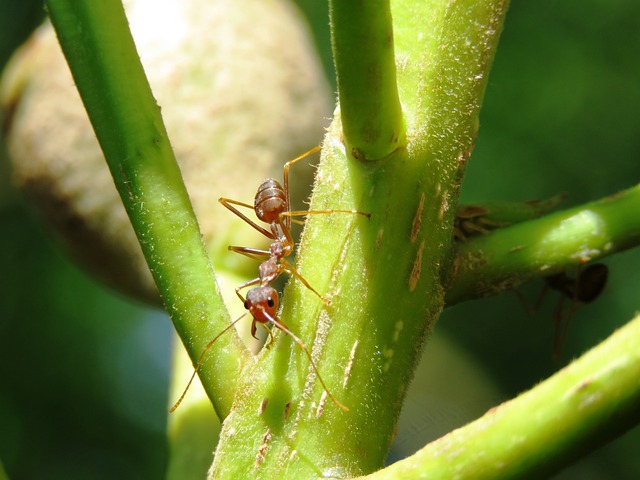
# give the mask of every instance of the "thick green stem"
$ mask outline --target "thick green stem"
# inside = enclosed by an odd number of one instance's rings
[[[329,476],[344,478],[380,469],[392,439],[402,402],[424,342],[443,306],[443,282],[451,252],[451,232],[460,179],[476,133],[480,103],[506,9],[505,1],[459,2],[437,1],[417,3],[408,0],[393,3],[394,19],[402,18],[409,26],[396,31],[396,54],[404,66],[398,70],[399,91],[407,96],[408,144],[377,163],[350,159],[350,144],[344,145],[344,129],[339,116],[335,118],[325,142],[310,209],[354,209],[372,214],[370,220],[355,214],[310,215],[300,247],[298,269],[305,279],[331,303],[326,305],[294,278],[286,290],[281,319],[305,342],[329,390],[349,411],[343,412],[327,398],[306,356],[290,339],[278,334],[274,346],[264,353],[253,372],[247,372],[234,411],[224,423],[213,469],[213,477],[298,478]],[[339,75],[365,75],[358,68]],[[415,38],[429,40],[415,45]],[[350,55],[361,55],[356,48]]]
[[[403,479],[481,480],[486,479],[528,479],[547,478],[567,465],[634,427],[640,420],[640,317],[637,317],[607,340],[576,361],[530,391],[490,411],[483,417],[431,443],[412,456],[368,477],[372,480]]]
[[[191,357],[195,362],[209,340],[228,323],[228,317],[215,283],[212,268],[160,114],[136,51],[121,2],[114,1],[74,0],[47,0],[47,6],[57,34],[119,192],[137,235],[167,310]],[[237,375],[245,350],[236,335],[222,337],[201,368],[204,385],[220,416],[224,417],[230,409],[236,387]],[[200,332],[200,337],[187,334],[194,331]]]

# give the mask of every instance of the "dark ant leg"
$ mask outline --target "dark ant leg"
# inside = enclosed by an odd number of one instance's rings
[[[562,348],[567,331],[570,317],[564,319],[564,303],[565,297],[561,295],[560,297],[555,308],[554,307],[553,320],[555,327],[552,353],[552,357],[554,361],[558,360],[561,354]],[[574,303],[572,299],[572,305]]]
[[[564,300],[563,296],[559,301],[558,310],[557,314],[559,315],[556,322],[556,330],[554,340],[554,345],[553,356],[554,360],[558,360],[562,352],[562,348],[566,339],[571,319],[578,305],[578,299],[576,294],[571,299],[571,303],[565,315],[561,307]]]

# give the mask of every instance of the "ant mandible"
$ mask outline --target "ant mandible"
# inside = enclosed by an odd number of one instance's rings
[[[254,205],[223,197],[219,199],[220,203],[255,229],[272,240],[269,250],[256,249],[251,247],[229,246],[229,250],[239,253],[254,259],[267,258],[259,265],[259,276],[239,286],[234,290],[252,317],[251,335],[255,338],[258,323],[268,331],[269,338],[273,340],[272,331],[265,325],[269,323],[291,337],[305,353],[322,386],[334,404],[344,411],[348,411],[347,407],[340,403],[330,392],[320,374],[306,346],[277,316],[279,297],[277,291],[270,285],[285,271],[293,275],[326,304],[331,303],[308,283],[286,258],[293,252],[295,244],[291,234],[291,217],[313,214],[347,213],[362,215],[370,219],[371,214],[353,210],[334,209],[330,210],[292,211],[291,207],[289,187],[289,168],[295,163],[319,151],[321,147],[317,147],[284,164],[283,173],[283,185],[273,178],[266,179],[259,187],[254,200]],[[207,352],[218,338],[245,316],[243,315],[228,326],[206,345],[194,369],[192,376],[180,398],[170,411],[175,411],[183,400]],[[268,230],[245,215],[236,206],[253,209],[258,219],[270,226]],[[249,289],[245,299],[239,291],[254,285],[259,285]]]

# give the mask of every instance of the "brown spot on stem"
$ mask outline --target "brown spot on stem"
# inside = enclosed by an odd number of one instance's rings
[[[384,233],[384,229],[382,228],[380,228],[377,233],[376,240],[376,249],[379,249],[381,245],[382,239]]]
[[[422,192],[416,213],[413,220],[411,230],[410,239],[411,243],[415,243],[416,240],[421,227],[422,219],[422,215],[424,206],[425,198],[425,194],[426,193]]]
[[[414,291],[416,287],[421,275],[422,261],[422,255],[425,243],[424,239],[423,239],[418,249],[418,251],[414,260],[413,267],[410,275],[409,282],[409,291],[412,292]]]
[[[321,417],[324,411],[324,406],[326,402],[327,396],[327,392],[323,390],[319,404],[316,410],[316,417],[319,418]]]
[[[272,435],[271,430],[268,428],[263,438],[262,444],[259,448],[256,458],[255,467],[260,466],[264,460],[267,448]]]

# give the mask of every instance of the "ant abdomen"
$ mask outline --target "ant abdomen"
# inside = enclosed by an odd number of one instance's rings
[[[266,179],[260,186],[256,194],[254,201],[254,207],[257,217],[262,221],[270,224],[279,220],[279,214],[288,210],[287,199],[286,193],[280,183],[274,179]]]

